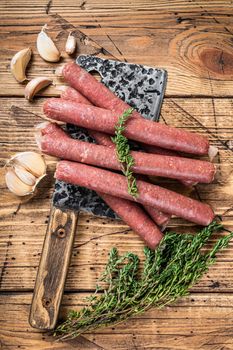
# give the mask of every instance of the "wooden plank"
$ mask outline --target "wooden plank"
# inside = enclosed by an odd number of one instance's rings
[[[202,3],[182,1],[167,4],[163,1],[142,1],[133,2],[129,5],[112,1],[107,2],[91,1],[78,4],[72,0],[63,4],[60,0],[51,2],[48,10],[46,1],[28,6],[28,1],[21,1],[20,7],[14,7],[14,3],[10,2],[9,7],[5,4],[1,11],[1,22],[0,31],[1,45],[0,52],[2,71],[2,77],[0,85],[0,95],[23,95],[23,87],[15,82],[9,71],[10,59],[17,50],[26,46],[32,46],[34,54],[32,63],[29,68],[28,73],[29,78],[41,75],[52,76],[56,65],[43,62],[36,52],[35,43],[37,34],[44,23],[49,23],[51,34],[56,40],[57,45],[64,51],[64,45],[68,32],[75,29],[79,46],[78,53],[104,53],[106,57],[110,57],[164,68],[168,70],[169,80],[166,94],[180,96],[204,95],[211,96],[232,96],[233,76],[231,41],[233,30],[233,10],[229,1],[215,1],[214,3],[206,1]],[[45,93],[49,95],[56,93],[51,86]],[[67,61],[66,57],[63,62]]]
[[[169,71],[167,96],[208,96],[212,98],[166,98],[162,112],[163,122],[207,134],[213,144],[220,148],[219,157],[215,160],[218,165],[218,175],[213,185],[198,186],[192,195],[210,203],[218,214],[223,214],[225,224],[229,229],[233,229],[232,187],[233,179],[232,174],[233,124],[232,99],[224,97],[232,97],[233,70],[232,59],[233,10],[231,1],[210,0],[194,1],[178,0],[166,1],[138,0],[131,2],[124,1],[74,0],[38,0],[31,2],[27,0],[0,2],[0,63],[1,69],[0,96],[13,96],[0,101],[0,165],[4,163],[13,153],[26,150],[36,150],[33,134],[33,126],[40,121],[42,99],[37,99],[31,104],[15,96],[23,96],[24,85],[17,84],[9,72],[10,59],[16,51],[26,46],[32,46],[34,54],[28,69],[28,78],[43,75],[54,77],[53,72],[57,65],[43,62],[36,52],[35,43],[37,34],[44,23],[48,23],[50,33],[62,51],[68,32],[74,29],[78,42],[78,53],[101,54],[106,57],[163,67]],[[0,348],[47,349],[130,349],[233,349],[231,317],[232,313],[233,267],[232,255],[233,243],[218,256],[218,261],[192,291],[197,292],[179,302],[175,306],[149,312],[117,327],[108,328],[64,344],[55,342],[50,336],[30,328],[28,321],[31,294],[22,292],[32,290],[34,283],[49,213],[49,202],[52,192],[55,161],[52,157],[46,157],[48,164],[48,176],[41,185],[36,197],[29,202],[21,202],[6,190],[4,179],[4,170],[0,169],[0,188],[1,192],[0,213],[0,311]],[[105,220],[84,214],[80,217],[66,289],[69,293],[64,296],[61,316],[72,307],[76,309],[83,305],[81,299],[85,291],[93,289],[107,259],[107,253],[112,246],[116,245],[122,253],[129,250],[136,252],[142,258],[143,245],[133,232],[121,221]],[[172,219],[171,227],[180,231],[195,230],[194,226],[179,219]],[[172,182],[162,181],[163,185],[182,192],[182,187]],[[41,94],[51,96],[57,95],[56,87],[50,87]],[[61,63],[71,60],[65,56]],[[216,241],[216,234],[210,242]],[[62,83],[55,78],[57,85]]]
[[[28,316],[31,299],[31,293],[17,294],[1,294],[0,299],[1,310],[0,317],[1,328],[0,333],[1,345],[3,349],[14,349],[20,347],[26,350],[31,348],[39,350],[46,349],[73,349],[74,347],[80,349],[102,350],[113,349],[119,350],[138,349],[172,349],[176,350],[195,349],[199,348],[207,350],[220,349],[233,349],[232,336],[232,324],[230,316],[233,311],[232,306],[233,300],[233,296],[228,294],[215,294],[211,295],[205,294],[192,294],[188,297],[182,299],[172,306],[159,310],[150,310],[143,314],[116,326],[101,329],[93,333],[87,333],[77,339],[63,343],[59,342],[55,342],[53,337],[47,333],[36,330],[30,327],[28,323]],[[82,299],[87,294],[75,294],[64,295],[61,316],[64,317],[68,310],[72,308],[77,310],[85,304]]]

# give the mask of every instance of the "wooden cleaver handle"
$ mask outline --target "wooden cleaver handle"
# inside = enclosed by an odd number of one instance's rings
[[[52,207],[49,221],[46,233],[36,280],[30,313],[29,322],[32,327],[47,330],[53,329],[55,327],[57,320],[67,274],[71,255],[78,214],[70,210],[63,210],[53,207]]]

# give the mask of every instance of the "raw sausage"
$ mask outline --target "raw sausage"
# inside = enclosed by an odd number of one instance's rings
[[[74,88],[87,98],[96,106],[107,109],[114,112],[118,116],[130,107],[127,103],[122,100],[111,91],[103,84],[95,79],[92,75],[75,63],[72,63],[65,64],[62,70],[62,74],[66,82],[68,82],[70,86]],[[208,154],[209,146],[208,138],[181,130],[178,134],[175,130],[177,129],[164,125],[160,125],[160,130],[161,132],[159,136],[164,142],[160,144],[154,144],[163,148],[170,148],[173,150],[196,154]],[[190,144],[189,150],[180,149],[169,143],[169,139],[174,137],[178,146],[184,141],[187,141],[187,134],[190,135],[190,142],[193,141],[193,148]],[[137,118],[143,118],[138,112],[134,111],[133,116]],[[147,144],[147,140],[143,141]],[[192,139],[193,135],[195,135],[193,140]]]
[[[137,181],[138,195],[136,198],[132,197],[128,192],[126,178],[122,175],[98,168],[83,164],[66,161],[60,161],[57,166],[55,177],[60,180],[89,188],[96,191],[130,200],[135,201],[144,205],[155,207],[162,211],[181,217],[197,224],[204,225],[204,226],[210,224],[214,218],[214,213],[210,206],[167,189],[139,180]]]
[[[72,139],[57,125],[51,123],[41,130],[42,136],[39,143],[40,148],[42,152],[61,158],[98,166],[116,170],[121,170],[121,165],[117,158],[115,148],[103,146]],[[133,151],[131,153],[135,163],[132,169],[135,173],[144,174],[154,176],[160,176],[177,179],[195,181],[204,183],[208,183],[212,181],[215,173],[215,168],[213,164],[209,162],[192,159],[177,157],[164,156]]]
[[[166,149],[159,147],[149,145],[141,144],[143,147],[148,153],[164,155],[171,156],[183,157],[181,156],[183,155],[177,152]],[[199,182],[194,182],[190,180],[180,180],[180,182],[184,185],[190,187],[194,186]]]
[[[113,209],[122,220],[142,238],[148,247],[154,250],[162,238],[162,234],[159,229],[151,219],[137,203],[132,203],[131,201],[109,195],[102,193],[97,192],[100,197]],[[43,123],[48,126],[44,128],[45,135],[47,133],[56,126],[53,124]],[[161,222],[164,226],[166,221],[161,217]],[[63,136],[63,132],[60,128],[60,136]]]
[[[144,206],[144,208],[156,224],[162,227],[162,231],[166,227],[170,219],[171,215],[162,212],[154,208],[146,206]],[[61,94],[61,98],[67,100],[71,100],[75,101],[79,103],[83,103],[91,106],[91,102],[83,96],[76,90],[70,87],[64,86],[62,87],[61,88],[62,92]],[[89,134],[94,138],[97,143],[98,144],[109,147],[114,148],[114,144],[109,136],[109,135],[100,132],[89,130]],[[119,206],[116,207],[115,203],[111,201],[111,208],[117,213],[118,209],[119,211]],[[118,202],[122,201],[123,203],[124,199],[119,199]],[[134,206],[134,204],[130,202],[131,206]],[[147,181],[146,177],[144,180]],[[123,204],[122,202],[123,206],[124,208],[124,202]],[[167,150],[162,149],[165,151]],[[131,211],[133,210],[132,208]]]
[[[132,203],[131,201],[109,195],[102,193],[97,192],[100,197],[114,210],[121,219],[143,239],[147,246],[154,250],[162,238],[162,234],[159,229],[150,218],[137,203]],[[65,133],[59,127],[54,124],[44,123],[44,128],[40,129],[44,131],[44,135],[48,135],[51,131],[56,130],[61,133],[59,136],[63,139]],[[165,219],[158,216],[158,220],[163,225],[165,225]]]
[[[68,100],[73,101],[78,103],[82,103],[88,105],[92,105],[92,103],[80,93],[76,90],[71,87],[67,86],[63,86],[59,88],[62,91],[60,97],[65,100]],[[113,143],[110,138],[110,136],[104,133],[92,130],[88,130],[88,134],[92,136],[98,144],[109,147],[113,145]]]
[[[61,86],[60,89],[62,92],[60,96],[63,99],[67,100],[71,100],[78,103],[84,103],[82,104],[92,105],[91,102],[80,93],[76,90],[71,87],[67,86]],[[89,130],[88,133],[94,138],[98,145],[99,144],[105,146],[110,147],[114,145],[110,138],[107,134],[96,131]],[[173,151],[158,147],[144,144],[140,145],[149,153],[164,155],[177,156],[183,156]],[[186,186],[191,186],[196,184],[191,181],[186,180],[181,180],[182,183]]]
[[[62,99],[74,101],[80,103],[86,104],[88,105],[92,105],[92,103],[80,93],[76,90],[71,87],[67,86],[61,86],[58,88],[61,92],[60,96]]]
[[[67,100],[71,100],[78,103],[83,103],[88,105],[92,105],[91,102],[80,93],[76,90],[71,87],[67,86],[61,86],[60,89],[62,92],[60,96],[63,99]],[[89,134],[94,138],[97,143],[98,144],[109,147],[113,146],[113,143],[110,138],[107,134],[96,131],[88,130]],[[175,156],[182,156],[182,155],[176,152],[166,149],[159,147],[143,144],[140,145],[149,153],[164,155]],[[186,186],[192,186],[197,184],[189,180],[179,180]],[[162,213],[161,212],[161,216],[160,213],[158,219],[157,216],[156,209],[154,218],[153,217],[152,212],[150,207],[150,214],[154,220],[157,218],[160,222]],[[157,223],[160,225],[158,222]]]
[[[68,100],[88,105],[92,105],[92,103],[80,93],[78,91],[71,87],[67,86],[62,86],[59,88],[61,92],[60,97],[65,100]],[[114,145],[110,138],[107,134],[94,131],[88,130],[88,134],[96,135],[92,137],[97,141],[97,143],[102,145],[112,147],[110,146]],[[159,154],[163,155],[182,156],[177,153],[166,149],[154,146],[147,145],[145,144],[140,144],[144,147],[147,147],[149,153]]]
[[[117,197],[113,201],[113,197],[108,199],[108,195],[105,195],[98,193],[111,208],[116,212],[118,216],[142,237],[146,236],[145,230],[151,230],[151,224],[150,219],[143,210],[136,204]],[[36,140],[39,147],[41,150],[44,143],[48,145],[46,137],[50,137],[50,152],[46,153],[59,157],[66,158],[66,154],[62,151],[65,144],[65,149],[69,149],[69,141],[71,140],[65,132],[55,124],[46,122],[41,124],[37,126]],[[162,213],[154,208],[149,208],[147,211],[150,215],[156,224],[161,226],[163,230],[166,226],[170,218],[170,215]],[[55,150],[60,145],[55,141],[59,139],[62,145],[62,149],[58,148],[57,152],[51,150]],[[140,222],[145,224],[145,228],[142,229]],[[152,247],[150,245],[154,243],[148,241],[148,246]],[[133,217],[138,217],[138,220],[134,221]],[[158,229],[154,228],[151,232]]]
[[[118,197],[107,194],[101,193],[97,191],[98,195],[117,213],[119,217],[139,235],[151,249],[155,249],[158,244],[162,238],[162,234],[158,228],[154,223],[138,204],[125,199],[118,198]]]
[[[208,153],[209,147],[208,141],[205,137],[179,129],[168,126],[141,118],[136,118],[132,117],[127,121],[124,133],[126,137],[133,140],[165,148],[188,153],[200,154],[204,154]],[[102,131],[113,135],[115,131],[115,126],[117,123],[120,116],[108,110],[96,107],[57,98],[52,98],[44,103],[44,112],[49,118],[70,123],[93,130]]]
[[[59,88],[61,92],[60,97],[65,100],[68,100],[88,105],[92,105],[92,104],[89,100],[76,90],[74,88],[67,86],[62,86]],[[101,133],[94,131],[89,130],[88,133],[91,134],[96,135],[92,137],[98,142],[96,143],[106,146],[112,146],[113,144],[108,134]],[[145,144],[140,144],[144,147],[147,147],[148,152],[150,153],[166,155],[179,156],[179,154],[166,149],[154,146],[147,145]],[[99,139],[101,141],[100,142],[97,140],[101,135],[103,137]]]

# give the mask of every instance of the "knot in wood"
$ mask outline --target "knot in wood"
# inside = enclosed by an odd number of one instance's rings
[[[201,51],[199,56],[202,63],[208,70],[214,73],[226,76],[227,75],[232,75],[233,73],[233,54],[230,53],[226,51],[216,48],[206,48]]]

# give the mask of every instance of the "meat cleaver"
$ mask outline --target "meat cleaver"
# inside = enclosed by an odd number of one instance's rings
[[[31,326],[37,328],[47,330],[53,329],[56,324],[71,255],[73,243],[79,212],[84,211],[102,217],[119,218],[95,192],[81,187],[65,183],[61,181],[56,181],[54,194],[52,200],[52,205],[49,222],[46,233],[36,280],[29,319]],[[76,62],[82,67],[90,72],[98,72],[101,77],[101,81],[110,89],[131,106],[141,113],[143,117],[155,121],[159,121],[159,115],[166,84],[167,74],[165,70],[158,69],[141,65],[122,62],[86,55],[80,55]],[[66,128],[71,137],[88,142],[94,142],[87,132],[72,125],[67,125]]]

